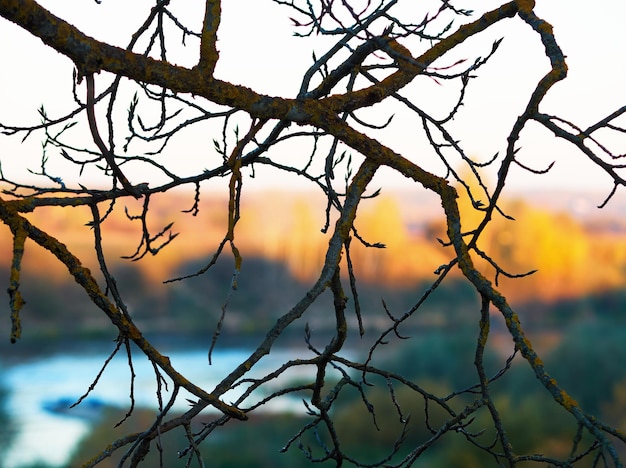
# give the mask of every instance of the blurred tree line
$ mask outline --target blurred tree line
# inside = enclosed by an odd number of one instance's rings
[[[624,234],[593,230],[581,224],[565,212],[554,213],[519,200],[511,200],[502,204],[515,221],[499,217],[492,221],[477,245],[492,255],[506,271],[517,273],[538,270],[530,276],[512,279],[501,276],[498,285],[520,309],[529,326],[559,325],[562,321],[597,313],[624,309],[626,276],[626,244]],[[315,199],[297,196],[286,200],[276,196],[276,203],[256,204],[253,198],[242,203],[243,216],[238,235],[246,266],[239,279],[242,285],[230,301],[232,320],[226,325],[240,335],[251,336],[273,323],[279,311],[283,310],[305,291],[307,283],[322,265],[326,239],[316,228],[324,224]],[[226,299],[233,271],[232,259],[221,260],[205,275],[207,280],[191,278],[188,282],[175,282],[164,288],[154,288],[154,283],[199,270],[206,261],[208,246],[215,242],[225,219],[206,206],[207,217],[202,232],[186,229],[173,248],[159,255],[159,269],[148,256],[137,262],[117,261],[114,265],[118,286],[126,295],[132,315],[151,331],[167,330],[186,334],[192,331],[210,331]],[[365,315],[370,324],[375,323],[382,297],[397,313],[408,306],[433,276],[432,265],[447,263],[444,250],[435,239],[445,237],[445,224],[431,213],[424,219],[412,212],[412,202],[392,196],[382,196],[365,203],[363,211],[357,218],[360,233],[367,241],[385,244],[385,249],[368,249],[356,243],[350,257],[361,284],[367,285],[362,292]],[[43,251],[34,250],[25,260],[24,276],[33,278],[23,286],[27,300],[23,318],[34,326],[28,333],[51,338],[69,333],[95,337],[108,336],[108,320],[96,313],[86,313],[92,306],[72,280],[61,274],[40,277],[38,272],[47,272],[50,260]],[[72,230],[85,221],[78,211],[68,218],[66,211],[50,211],[45,213],[60,237],[78,248],[91,249],[89,241]],[[436,293],[424,306],[434,308],[443,307],[446,299],[453,298],[445,307],[456,310],[474,297],[468,284],[452,271],[457,280],[441,286],[443,293]],[[131,252],[133,236],[128,235],[130,221],[121,219],[113,212],[108,237],[110,250],[121,256]],[[480,219],[466,196],[460,196],[460,208],[470,227]],[[477,267],[487,271],[490,265],[476,257]],[[159,218],[161,211],[155,209],[154,224],[169,220]],[[65,325],[58,328],[51,326],[59,318]],[[321,329],[333,323],[317,323]],[[428,320],[423,313],[416,321]],[[327,307],[329,302],[321,302],[319,308]]]
[[[546,355],[546,364],[550,366],[560,384],[567,385],[584,410],[597,415],[621,430],[626,429],[626,329],[607,318],[588,317],[566,327],[560,343]],[[435,406],[429,407],[410,390],[403,386],[394,389],[394,403],[385,379],[370,377],[366,397],[376,414],[369,413],[357,389],[344,395],[334,411],[337,432],[341,435],[345,451],[361,463],[367,464],[382,461],[403,430],[402,418],[410,420],[404,437],[408,447],[417,446],[433,436],[427,427],[438,428],[446,416]],[[567,457],[577,430],[576,421],[561,410],[546,393],[531,371],[518,359],[514,359],[506,379],[495,383],[502,420],[514,444],[526,452],[541,453],[549,457]],[[389,369],[417,383],[429,392],[445,394],[455,389],[471,387],[475,380],[473,365],[475,343],[470,320],[451,331],[449,327],[434,327],[411,338],[410,345],[401,352],[394,351],[393,342],[383,358]],[[306,416],[287,413],[265,413],[253,417],[248,423],[228,425],[218,438],[209,441],[204,459],[208,466],[231,467],[292,467],[302,460],[298,447],[292,447],[284,454],[280,450],[295,433],[308,422]],[[489,455],[475,447],[468,447],[464,435],[457,432],[446,435],[446,443],[432,448],[422,461],[426,466],[455,467],[481,467],[498,466]],[[115,423],[123,413],[119,410],[100,422],[82,443],[74,457],[76,464],[107,441],[116,439]],[[178,461],[175,455],[185,444],[184,432],[180,430],[163,437],[164,466],[175,466]],[[495,436],[486,410],[478,412],[467,426],[468,431],[481,434],[477,441],[490,444]],[[484,359],[488,372],[496,372],[502,360],[502,352],[491,347]],[[143,409],[130,422],[138,428],[154,414]],[[471,401],[469,395],[453,403],[460,408]],[[102,462],[104,467],[117,467],[117,457]],[[151,463],[158,464],[159,452],[150,453]],[[407,452],[402,449],[389,463],[402,458]],[[310,446],[316,446],[319,441],[309,434]],[[260,433],[266,434],[270,438],[258,438]],[[590,461],[582,466],[592,466]],[[318,435],[324,442],[324,435]]]

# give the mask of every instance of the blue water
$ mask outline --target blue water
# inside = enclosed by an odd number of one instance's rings
[[[6,468],[16,468],[42,462],[54,466],[63,466],[81,438],[88,434],[92,420],[97,418],[99,409],[102,404],[126,408],[129,403],[129,389],[130,373],[125,355],[121,354],[111,361],[96,387],[82,406],[61,412],[66,407],[81,396],[89,387],[107,356],[96,354],[83,356],[71,355],[57,355],[14,365],[3,366],[0,376],[0,383],[8,390],[7,411],[12,423],[14,442],[8,455],[0,464]],[[197,385],[209,391],[237,365],[247,358],[251,352],[243,349],[216,351],[213,356],[213,365],[209,366],[206,350],[170,353],[169,357],[175,368]],[[135,404],[140,407],[157,408],[156,383],[153,368],[145,357],[137,355],[133,364],[136,375],[135,386]],[[299,357],[308,358],[312,355],[297,356],[293,350],[278,350],[262,359],[247,377],[258,377],[276,369],[287,360]],[[301,410],[301,401],[291,398],[284,398],[271,403],[265,411],[280,411]],[[314,375],[314,370],[311,366],[294,370],[282,379],[297,379]],[[185,398],[193,398],[187,392],[181,392],[174,408],[182,410],[189,409]],[[225,394],[223,400],[229,402],[235,400],[243,389]],[[263,393],[259,393],[251,402],[262,398],[268,394],[270,387]]]

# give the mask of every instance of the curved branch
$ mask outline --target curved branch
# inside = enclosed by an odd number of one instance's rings
[[[232,417],[239,419],[247,419],[246,415],[240,410],[224,403],[215,396],[198,387],[176,371],[172,366],[168,357],[163,355],[144,338],[140,331],[128,317],[120,313],[101,290],[91,272],[81,264],[80,260],[71,253],[65,245],[32,224],[13,209],[0,198],[0,219],[13,230],[25,232],[28,237],[55,256],[60,262],[64,264],[74,279],[85,291],[89,296],[92,302],[104,312],[121,333],[133,340],[137,346],[177,384],[207,403]]]
[[[101,152],[113,172],[114,176],[118,179],[126,191],[137,199],[141,197],[141,192],[130,183],[117,164],[114,157],[104,143],[99,134],[95,114],[95,94],[93,73],[86,75],[87,98],[86,103],[86,108],[89,126],[94,142]]]

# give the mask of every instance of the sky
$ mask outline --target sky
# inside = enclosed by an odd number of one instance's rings
[[[585,127],[606,116],[626,103],[626,58],[623,51],[626,34],[621,22],[626,15],[626,1],[600,0],[592,3],[582,0],[537,0],[536,14],[553,24],[557,39],[567,58],[569,73],[567,80],[556,85],[550,92],[540,110],[563,117]],[[465,105],[452,127],[469,155],[483,161],[506,148],[506,137],[514,120],[523,110],[532,88],[550,68],[537,35],[517,18],[499,23],[480,38],[469,41],[456,52],[437,63],[443,66],[453,63],[456,58],[470,58],[487,54],[493,41],[505,37],[499,51],[472,82]],[[221,53],[215,76],[272,95],[292,97],[297,93],[303,73],[311,63],[311,53],[323,54],[327,43],[319,36],[305,39],[295,38],[289,17],[293,12],[268,0],[224,0],[218,46]],[[1,47],[0,58],[4,70],[0,75],[0,123],[23,125],[39,122],[37,110],[43,103],[49,115],[56,116],[72,107],[71,83],[73,66],[71,62],[9,22],[0,18],[0,41],[16,47]],[[555,160],[554,168],[549,175],[535,176],[515,167],[508,185],[513,190],[533,190],[561,188],[580,190],[607,189],[611,181],[569,145],[559,141],[536,125],[523,131],[519,158],[525,164],[540,170]],[[42,4],[95,38],[124,46],[154,2],[145,0],[103,0],[101,6],[85,0],[59,1],[45,0]],[[379,137],[384,143],[428,169],[441,170],[420,132],[421,125],[415,117],[390,106],[380,106],[375,112],[362,114],[379,123],[395,112],[393,128]],[[22,145],[19,138],[0,138],[0,159],[5,175],[17,179],[31,176],[26,169],[37,171],[42,153],[40,135],[33,135]],[[214,136],[204,129],[189,133],[177,143],[176,167],[196,168],[205,161]],[[437,116],[450,93],[449,88],[430,81],[415,91],[414,100]],[[204,2],[171,1],[173,11],[193,26],[201,20]],[[259,178],[253,183],[260,187],[292,187],[299,182],[288,177],[270,175],[265,182]],[[476,9],[476,15],[500,4],[491,0],[457,1],[456,6]],[[191,46],[176,57],[181,66],[194,66],[197,48]],[[624,153],[626,139],[605,134],[607,144],[617,152]],[[56,162],[51,167],[69,181],[77,174],[77,170]],[[307,156],[311,147],[286,146],[283,153]],[[403,178],[393,178],[388,171],[377,181],[381,184],[403,185]],[[416,3],[404,0],[406,14],[412,14]],[[107,76],[97,76],[96,87],[104,88]],[[150,177],[144,173],[133,174],[132,169],[128,176],[137,183],[137,177]],[[83,130],[75,139],[91,144]],[[58,150],[51,148],[47,154],[54,163]],[[175,53],[176,43],[169,50]]]

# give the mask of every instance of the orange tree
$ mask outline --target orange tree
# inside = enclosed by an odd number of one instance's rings
[[[5,191],[0,203],[0,218],[10,229],[14,244],[8,289],[13,343],[21,334],[20,311],[24,303],[20,288],[20,266],[27,238],[52,253],[119,332],[115,352],[125,348],[132,365],[132,344],[152,362],[158,380],[168,381],[173,389],[152,422],[142,431],[116,440],[86,464],[95,465],[116,451],[124,453],[121,464],[137,465],[164,434],[178,428],[187,434],[188,444],[179,455],[201,464],[202,442],[231,420],[245,420],[268,401],[290,393],[304,394],[309,422],[288,441],[286,449],[294,448],[308,432],[318,433],[318,447],[300,446],[303,458],[321,462],[408,466],[455,432],[501,465],[513,466],[525,461],[566,467],[581,461],[621,466],[618,454],[626,436],[582,409],[549,373],[524,331],[517,314],[497,288],[498,277],[513,276],[477,246],[492,217],[508,216],[498,205],[513,165],[539,173],[519,160],[522,133],[532,122],[564,140],[614,181],[607,200],[626,182],[619,174],[619,161],[598,138],[607,133],[625,131],[616,123],[625,106],[584,129],[563,118],[542,112],[539,107],[554,85],[567,77],[568,66],[549,22],[537,16],[533,0],[514,0],[476,17],[444,0],[415,15],[424,6],[395,0],[349,2],[336,0],[272,0],[290,16],[296,36],[318,36],[327,49],[316,55],[302,77],[298,92],[291,98],[264,95],[244,85],[218,79],[221,1],[205,0],[203,20],[189,25],[176,15],[176,1],[157,0],[124,48],[100,41],[31,0],[0,0],[0,14],[74,62],[74,111],[52,118],[42,109],[42,124],[22,127],[1,123],[4,135],[28,136],[40,132],[57,156],[90,171],[100,171],[111,183],[106,190],[85,180],[61,180],[45,156],[39,174],[49,183],[36,185],[2,176]],[[307,182],[325,193],[328,240],[324,263],[307,292],[277,319],[250,355],[213,389],[201,388],[178,371],[137,326],[111,274],[102,244],[102,228],[115,204],[132,197],[143,201],[140,217],[142,240],[135,257],[157,253],[174,238],[169,226],[155,234],[147,227],[151,196],[188,186],[195,195],[191,212],[197,213],[203,189],[220,178],[228,178],[228,213],[224,236],[204,268],[191,276],[202,276],[227,249],[234,259],[233,295],[244,261],[235,241],[245,178],[268,166]],[[381,169],[394,171],[439,198],[446,220],[448,263],[433,266],[437,273],[432,285],[418,294],[413,307],[397,315],[384,304],[379,309],[390,325],[372,343],[363,360],[350,360],[341,353],[350,333],[364,334],[358,285],[349,256],[355,241],[378,249],[385,245],[359,236],[357,212],[363,201],[378,194],[367,187]],[[391,340],[402,346],[400,330],[453,270],[459,270],[475,292],[479,306],[467,306],[478,324],[473,356],[475,380],[469,388],[431,393],[415,382],[375,364],[375,355]],[[470,41],[504,21],[526,23],[529,41],[541,42],[546,59],[546,73],[529,88],[524,105],[509,130],[503,150],[486,163],[472,160],[455,135],[453,120],[463,112],[468,93],[485,64],[498,54],[500,39],[484,47]],[[522,453],[508,434],[493,386],[507,375],[510,359],[495,374],[486,371],[484,359],[494,313],[502,315],[516,354],[520,354],[548,394],[577,425],[569,450],[559,458],[532,452]],[[372,463],[346,451],[334,421],[334,404],[347,389],[356,389],[362,405],[376,421],[376,406],[368,401],[369,384],[380,377],[404,429],[389,443],[389,455]],[[96,252],[103,280],[99,281],[61,241],[28,220],[24,214],[48,207],[89,207]],[[210,121],[220,125],[200,171],[185,175],[167,147],[178,133]],[[312,357],[290,360],[264,377],[249,379],[249,372],[272,350],[280,336],[301,322]],[[421,128],[404,130],[405,135],[421,135],[428,158],[395,148],[382,133],[403,122],[378,117],[388,109],[409,112]],[[326,310],[336,323],[334,336],[322,347],[313,346],[307,322],[325,291],[334,298]],[[423,440],[406,448],[409,420],[395,391],[400,387],[422,403],[426,416]],[[425,81],[442,86],[449,94],[435,114],[422,108],[414,88]],[[172,32],[197,53],[194,67],[181,67],[167,51]],[[287,369],[303,366],[313,368],[310,379],[279,388],[272,386]],[[465,226],[459,210],[457,187],[470,199],[475,210],[471,226]],[[194,396],[192,406],[183,414],[169,414],[182,388]],[[88,144],[71,143],[69,128],[80,121],[92,139]],[[479,168],[486,165],[498,166],[496,185],[490,190],[480,177]],[[242,395],[230,403],[222,396],[235,386],[247,386]],[[210,405],[219,415],[196,425],[199,415]],[[474,265],[478,258],[492,266],[489,278]],[[138,184],[130,169],[155,175]],[[121,90],[135,86],[137,94],[127,102]],[[20,73],[18,64],[4,64],[3,73]],[[279,158],[282,147],[300,140],[300,146],[288,146],[289,158]],[[267,387],[270,395],[259,402],[251,398]],[[142,112],[139,95],[153,105]],[[117,112],[120,103],[129,106],[126,116]],[[490,427],[492,438],[484,440],[484,427]],[[96,93],[96,80],[108,85]],[[227,315],[218,324],[213,344]],[[337,379],[328,377],[330,371],[339,371]],[[457,173],[459,160],[467,168]],[[356,320],[346,315],[352,308]]]

